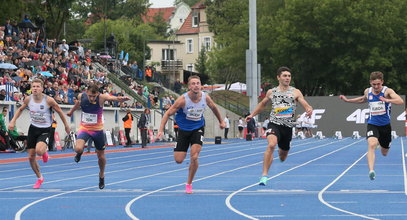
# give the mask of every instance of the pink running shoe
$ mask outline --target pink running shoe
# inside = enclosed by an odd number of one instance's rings
[[[43,154],[42,157],[43,162],[46,163],[48,162],[49,158],[48,152],[47,152]]]
[[[39,189],[42,183],[44,182],[44,178],[40,179],[38,179],[33,187],[35,189]]]
[[[192,184],[186,184],[186,189],[185,193],[190,194],[192,194]]]

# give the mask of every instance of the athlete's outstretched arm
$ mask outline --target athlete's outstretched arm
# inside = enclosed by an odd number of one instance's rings
[[[20,116],[23,110],[28,107],[29,99],[30,101],[30,96],[29,96],[25,98],[23,103],[17,110],[13,118],[12,119],[9,123],[8,129],[12,131],[14,130],[15,123],[16,121]]]
[[[71,109],[67,114],[70,118],[71,117],[74,111],[75,111],[80,108],[80,103],[81,105],[80,99],[81,101],[82,94],[80,94],[79,93],[78,98],[74,105]]]
[[[380,100],[385,102],[394,104],[399,105],[403,104],[404,102],[402,98],[392,89],[388,88],[385,92],[385,97],[380,96]]]
[[[64,124],[66,133],[69,134],[70,132],[70,128],[68,123],[61,108],[60,107],[53,98],[49,97],[47,97],[47,102],[49,106],[57,112]]]
[[[222,120],[220,112],[213,100],[208,96],[210,95],[206,95],[206,101],[208,106],[212,111],[214,113],[218,120],[220,125],[220,128],[223,129],[226,127],[226,124],[224,120]]]
[[[365,89],[364,94],[363,96],[357,97],[352,99],[348,99],[346,96],[342,95],[339,96],[339,98],[346,102],[355,103],[359,103],[359,104],[367,102],[367,97],[368,89]]]
[[[305,110],[307,116],[310,117],[312,115],[313,109],[311,105],[309,105],[309,104],[305,99],[301,91],[297,89],[295,91],[297,98],[297,100],[302,106]]]
[[[245,120],[248,121],[252,118],[256,116],[257,114],[261,113],[266,106],[270,100],[269,98],[272,94],[272,90],[270,88],[267,92],[267,93],[263,100],[259,103],[258,104],[253,112],[248,116],[247,116]]]
[[[183,95],[179,97],[174,103],[165,113],[161,121],[160,126],[160,127],[157,134],[156,139],[160,139],[162,135],[166,124],[170,116],[175,114],[179,109],[184,107],[185,105],[185,98]]]

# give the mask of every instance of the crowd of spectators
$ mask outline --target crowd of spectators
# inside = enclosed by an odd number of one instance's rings
[[[0,26],[0,64],[13,64],[15,67],[0,68],[0,100],[13,101],[20,102],[31,93],[31,81],[35,78],[40,78],[44,80],[44,93],[54,98],[60,104],[66,104],[70,105],[74,104],[78,94],[84,91],[88,84],[96,83],[99,85],[101,93],[108,93],[115,96],[121,96],[125,94],[121,91],[116,91],[108,80],[106,72],[99,71],[94,67],[92,50],[83,48],[80,42],[75,41],[68,44],[65,39],[59,42],[55,40],[45,39],[43,33],[39,30],[31,28],[22,28],[16,25],[18,23],[7,20],[4,26]],[[142,103],[133,102],[113,103],[105,103],[106,106],[128,108],[143,108]],[[22,22],[31,22],[26,15]]]

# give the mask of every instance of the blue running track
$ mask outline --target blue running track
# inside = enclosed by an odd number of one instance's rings
[[[380,150],[376,150],[376,178],[373,182],[369,179],[366,157],[367,144],[365,139],[315,139],[293,140],[289,156],[283,163],[278,160],[276,150],[273,164],[270,170],[268,185],[259,187],[258,182],[261,174],[263,155],[266,145],[266,139],[257,139],[253,141],[230,139],[217,146],[210,140],[204,144],[199,160],[200,166],[193,184],[193,194],[184,194],[189,164],[188,158],[183,164],[176,164],[173,159],[173,143],[155,143],[144,149],[136,147],[131,148],[111,147],[106,150],[107,163],[105,179],[106,187],[102,191],[98,187],[98,170],[97,158],[94,153],[84,154],[79,164],[73,161],[73,151],[50,152],[50,159],[48,163],[39,162],[45,180],[40,190],[31,189],[36,179],[26,159],[27,153],[0,153],[0,220],[22,219],[61,220],[66,219],[73,220],[170,219],[178,220],[189,219],[197,220],[220,219],[350,219],[407,219],[407,190],[406,163],[407,139],[404,137],[393,140],[390,152],[386,158],[381,155]]]

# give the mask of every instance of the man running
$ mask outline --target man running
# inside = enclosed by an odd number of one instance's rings
[[[308,117],[311,116],[313,109],[306,101],[300,90],[290,86],[291,78],[291,70],[286,67],[280,67],[277,71],[277,78],[279,85],[267,91],[265,98],[258,104],[253,112],[246,117],[246,121],[249,121],[263,110],[270,101],[272,105],[272,108],[266,133],[268,144],[264,155],[262,176],[260,179],[259,185],[266,186],[268,179],[268,172],[273,161],[273,154],[277,143],[279,149],[278,151],[280,160],[283,161],[287,158],[290,147],[290,143],[292,139],[292,127],[295,126],[295,115],[296,103],[299,102],[305,110]]]
[[[55,110],[59,115],[65,126],[65,131],[69,134],[70,130],[69,125],[61,109],[54,99],[42,93],[44,89],[44,82],[40,79],[33,79],[31,87],[32,94],[26,98],[10,122],[8,128],[10,130],[14,130],[16,121],[20,116],[23,110],[28,107],[30,114],[30,125],[27,138],[28,143],[27,148],[29,162],[32,169],[38,178],[33,188],[38,190],[44,181],[44,179],[40,171],[40,167],[36,159],[36,155],[42,156],[43,163],[46,163],[49,158],[47,151],[52,121],[52,110]]]
[[[176,113],[175,120],[179,127],[177,142],[176,146],[174,149],[174,160],[179,164],[183,162],[186,156],[189,146],[191,146],[189,172],[186,187],[186,193],[192,193],[192,182],[198,167],[198,159],[203,143],[205,120],[203,116],[207,105],[215,115],[219,122],[221,129],[225,128],[225,122],[222,120],[221,115],[216,105],[210,97],[205,93],[201,91],[201,82],[199,76],[194,75],[188,78],[188,85],[189,91],[180,96],[164,115],[161,122],[158,134],[156,138],[158,139],[162,136],[166,122],[170,116]]]
[[[78,163],[80,161],[84,148],[85,144],[90,138],[93,140],[96,150],[100,172],[99,173],[99,188],[102,189],[105,187],[104,178],[104,173],[106,162],[105,153],[104,155],[105,145],[105,141],[103,129],[103,106],[106,101],[117,101],[122,102],[130,99],[126,96],[111,96],[107,94],[99,94],[99,87],[95,84],[93,84],[88,87],[86,91],[78,95],[78,100],[75,104],[73,108],[69,111],[67,115],[71,117],[74,111],[81,107],[82,110],[80,126],[77,135],[77,139],[75,149],[76,155],[73,160]]]
[[[403,99],[392,89],[382,85],[384,82],[383,72],[372,72],[370,75],[370,83],[371,87],[364,90],[364,95],[356,98],[350,99],[343,95],[338,96],[346,102],[355,103],[364,103],[368,102],[370,111],[367,123],[367,131],[368,151],[367,156],[369,172],[369,179],[374,180],[376,175],[374,170],[375,156],[375,149],[381,146],[381,152],[383,156],[387,156],[392,138],[391,135],[391,129],[390,118],[391,104],[395,104],[400,105],[404,103]]]

